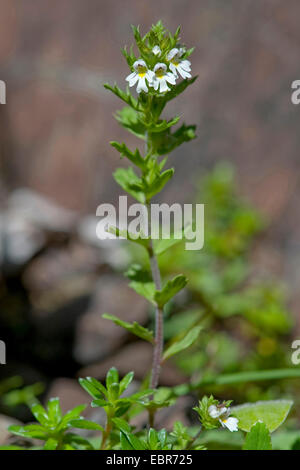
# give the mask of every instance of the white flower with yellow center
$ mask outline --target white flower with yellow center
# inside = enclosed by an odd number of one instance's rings
[[[238,419],[233,417],[229,417],[230,413],[230,408],[224,407],[226,406],[221,406],[211,405],[208,409],[209,415],[214,419],[218,419],[222,426],[228,429],[232,432],[237,431],[238,431]]]
[[[154,73],[152,81],[152,86],[153,86],[155,90],[159,90],[161,93],[171,90],[168,86],[167,82],[173,85],[177,84],[176,83],[176,79],[175,76],[171,73],[167,71],[167,66],[163,63],[157,63],[154,68],[153,71]]]
[[[141,93],[139,92],[143,91],[146,93],[148,92],[148,86],[147,88],[146,78],[148,82],[148,84],[150,84],[153,78],[154,73],[152,71],[148,70],[148,68],[146,64],[143,60],[138,60],[134,62],[133,66],[134,72],[129,75],[126,77],[126,81],[128,81],[130,87],[134,86],[137,82],[137,93]]]
[[[177,79],[179,71],[179,73],[183,79],[187,78],[191,78],[191,62],[187,60],[181,60],[180,58],[183,52],[182,47],[180,50],[176,48],[174,48],[168,53],[167,58],[168,62],[169,60],[169,67]]]
[[[153,47],[152,52],[155,56],[160,56],[161,54],[161,50],[159,46],[157,45]]]

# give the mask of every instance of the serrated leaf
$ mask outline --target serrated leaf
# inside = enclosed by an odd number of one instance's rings
[[[133,289],[140,295],[146,298],[150,302],[155,306],[154,296],[155,290],[155,286],[151,276],[149,272],[145,270],[139,265],[132,265],[129,269],[125,274],[131,281],[128,285]]]
[[[142,246],[147,249],[147,248],[149,244],[149,238],[145,237],[141,234],[137,237],[133,234],[127,230],[123,229],[119,229],[118,227],[113,226],[109,226],[107,230],[107,232],[111,233],[119,238],[124,238],[134,243],[136,243]]]
[[[145,141],[145,135],[147,128],[141,119],[139,113],[133,109],[129,107],[125,107],[116,113],[115,117],[118,122],[125,128],[132,133],[137,137]]]
[[[109,320],[113,321],[116,325],[120,326],[128,331],[133,334],[151,343],[153,343],[153,332],[142,326],[136,322],[131,323],[127,322],[124,321],[113,315],[107,314],[103,314],[102,317]]]
[[[151,133],[158,133],[166,131],[168,129],[173,126],[177,124],[180,119],[180,117],[178,116],[168,121],[164,120],[162,120],[158,123],[154,125],[152,125],[148,128]]]
[[[140,153],[138,149],[137,149],[133,152],[129,150],[125,143],[121,143],[114,141],[110,142],[110,144],[117,150],[118,150],[122,157],[125,157],[135,165],[142,169],[142,171],[145,167],[145,162]]]
[[[272,450],[271,436],[269,431],[264,422],[258,422],[252,426],[250,432],[246,436],[245,442],[243,446],[243,450]]]
[[[127,168],[128,169],[122,168],[118,168],[113,174],[115,180],[123,189],[134,197],[140,203],[144,204],[145,198],[143,191],[142,180],[139,178],[131,167]]]
[[[166,303],[172,298],[181,290],[186,286],[187,282],[187,278],[183,275],[179,275],[174,278],[166,283],[166,284],[161,291],[155,291],[154,298],[159,308],[163,308]]]
[[[163,360],[169,359],[172,356],[186,349],[192,345],[196,340],[197,339],[202,328],[201,326],[195,326],[180,340],[175,342],[165,351],[163,356]]]
[[[144,192],[146,193],[147,197],[148,201],[149,200],[163,189],[167,182],[173,177],[174,173],[174,169],[172,168],[167,170],[166,170],[160,174],[158,174],[151,184],[144,188]]]
[[[133,109],[138,110],[138,103],[136,99],[132,96],[128,90],[125,92],[122,90],[116,85],[112,86],[108,84],[104,84],[104,87],[112,92],[123,101],[133,108]]]
[[[249,403],[237,406],[231,408],[231,415],[239,419],[238,427],[244,431],[249,432],[252,426],[259,421],[264,422],[270,432],[275,431],[285,420],[290,410],[293,403],[291,400],[273,400],[269,401],[261,401],[254,403]]]

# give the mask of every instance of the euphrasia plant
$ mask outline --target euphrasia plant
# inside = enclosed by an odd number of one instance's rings
[[[190,449],[199,450],[203,448],[199,436],[202,429],[209,431],[218,428],[225,428],[232,432],[239,429],[248,433],[243,448],[248,449],[271,449],[270,432],[274,431],[285,419],[291,406],[290,400],[282,400],[249,404],[230,408],[231,401],[219,401],[212,396],[204,396],[194,409],[201,422],[195,429],[188,429],[180,422],[175,422],[172,433],[154,429],[155,415],[158,409],[174,404],[178,395],[195,390],[195,386],[188,384],[176,389],[159,388],[161,366],[164,361],[191,346],[198,338],[202,328],[198,322],[181,335],[172,339],[169,344],[164,345],[164,310],[166,305],[187,283],[186,277],[180,274],[162,284],[158,260],[159,255],[177,243],[174,237],[169,240],[152,240],[150,234],[141,233],[139,237],[123,232],[118,227],[110,227],[113,233],[124,236],[131,241],[143,247],[149,257],[149,270],[136,265],[131,266],[127,273],[132,288],[147,299],[155,310],[154,332],[136,322],[130,323],[109,314],[103,314],[106,318],[153,345],[153,358],[152,369],[140,391],[131,394],[129,387],[133,379],[132,371],[120,379],[117,369],[113,367],[107,373],[105,384],[91,377],[80,379],[80,384],[92,398],[91,406],[104,408],[106,415],[105,428],[80,416],[86,405],[78,406],[63,416],[58,399],[51,399],[46,409],[36,401],[31,408],[38,423],[24,426],[11,426],[10,431],[17,436],[44,441],[43,448],[48,450],[75,449],[95,449],[150,450]],[[130,88],[136,87],[136,97],[128,89],[124,91],[117,86],[104,85],[126,104],[117,114],[117,119],[122,126],[144,142],[144,151],[129,149],[125,143],[112,142],[112,146],[132,164],[127,168],[119,168],[114,174],[115,180],[125,191],[148,209],[152,200],[165,186],[175,173],[173,168],[165,169],[169,153],[183,143],[195,138],[195,126],[183,124],[173,131],[179,120],[177,116],[168,120],[161,116],[167,104],[186,90],[197,79],[191,75],[191,64],[188,59],[194,49],[186,49],[179,39],[179,27],[173,35],[159,22],[142,38],[138,28],[132,27],[139,55],[135,55],[134,48],[122,49],[131,73],[125,78]],[[149,428],[137,430],[131,425],[131,418],[142,410],[148,410]],[[84,438],[72,431],[77,428],[100,432],[100,441]],[[17,444],[9,448],[19,449]]]

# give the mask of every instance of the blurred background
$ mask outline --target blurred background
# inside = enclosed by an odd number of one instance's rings
[[[126,133],[112,117],[121,103],[103,87],[103,82],[116,83],[123,89],[128,68],[119,48],[132,43],[131,24],[140,25],[142,33],[160,19],[172,32],[181,23],[183,43],[196,48],[191,58],[193,73],[200,77],[168,110],[168,116],[179,113],[187,123],[197,125],[197,139],[175,151],[169,162],[176,170],[174,179],[161,196],[164,201],[189,202],[199,196],[201,203],[215,195],[210,192],[216,181],[235,186],[239,198],[248,200],[263,220],[263,231],[251,229],[251,251],[244,247],[253,272],[258,274],[268,283],[275,278],[283,286],[285,306],[292,326],[265,333],[267,341],[277,341],[277,334],[283,335],[287,346],[300,335],[300,261],[299,108],[291,103],[291,83],[300,77],[299,53],[300,43],[299,17],[300,5],[298,0],[200,0],[196,2],[179,0],[113,0],[38,0],[0,0],[0,77],[7,85],[7,104],[0,107],[0,337],[7,345],[7,366],[0,366],[0,393],[5,394],[8,390],[37,383],[36,394],[60,396],[65,409],[87,400],[86,395],[77,384],[76,376],[86,374],[102,378],[110,365],[117,365],[123,374],[133,367],[140,381],[152,352],[100,317],[105,311],[131,321],[137,318],[146,324],[148,316],[146,303],[129,289],[121,271],[134,255],[121,244],[98,243],[95,237],[94,217],[97,206],[104,202],[116,203],[121,191],[110,174],[120,163],[118,154],[109,144],[110,140],[126,141],[129,147],[137,146],[135,137]],[[184,358],[180,368],[175,364],[168,366],[163,375],[164,385],[175,385],[194,372],[185,370]],[[24,397],[10,397],[1,410],[22,420],[30,419],[22,405]],[[229,325],[244,346],[252,341],[254,333],[243,335],[237,325]],[[208,189],[200,197],[198,180],[207,173],[212,174]],[[204,255],[225,256],[213,246],[203,250]],[[255,340],[263,357],[269,344]],[[241,370],[236,353],[229,370]],[[228,161],[232,165],[213,170],[219,161]],[[185,264],[179,257],[173,268],[180,271]],[[251,364],[256,368],[267,367],[258,361]],[[272,367],[280,364],[280,359],[273,357]],[[193,298],[193,309],[202,303]],[[168,275],[166,260],[161,269]],[[218,363],[215,370],[227,369]],[[234,249],[228,258],[235,259]]]

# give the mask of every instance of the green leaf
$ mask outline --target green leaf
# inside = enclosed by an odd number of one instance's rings
[[[115,367],[111,367],[107,373],[106,376],[106,387],[108,391],[112,385],[116,383],[118,384],[119,382],[119,375],[118,371]]]
[[[126,433],[126,434],[122,431],[121,430],[121,434],[124,434],[132,448],[132,449],[137,450],[146,450],[147,448],[146,444],[140,439],[135,436],[134,434],[130,433]]]
[[[135,99],[130,93],[128,89],[125,93],[123,90],[121,90],[116,84],[113,88],[112,86],[108,84],[104,84],[104,87],[112,92],[118,97],[134,109],[137,110],[138,110],[138,103]]]
[[[53,438],[50,437],[45,443],[44,448],[44,450],[56,450],[57,446],[58,448],[58,443],[57,439]]]
[[[186,349],[192,345],[197,339],[202,328],[201,326],[195,326],[180,340],[171,344],[171,346],[165,351],[163,356],[163,360],[165,360],[178,353]]]
[[[131,428],[129,424],[124,420],[120,418],[113,418],[112,420],[115,425],[117,428],[125,433],[131,432]]]
[[[130,371],[132,372],[127,373],[120,382],[120,396],[126,390],[132,381],[134,377],[134,372]],[[149,331],[148,329],[147,331]],[[152,333],[151,331],[150,333]]]
[[[111,226],[109,226],[107,231],[112,234],[120,238],[121,237],[126,239],[134,243],[136,243],[142,246],[147,249],[149,244],[149,238],[144,237],[141,233],[137,238],[134,234],[131,233],[127,230],[121,230],[117,227]]]
[[[155,290],[155,286],[149,271],[145,270],[140,266],[134,263],[128,270],[125,274],[131,281],[129,285],[132,288],[140,295],[141,295],[154,305],[155,305],[154,296]]]
[[[123,143],[116,142],[116,141],[109,142],[115,149],[119,151],[122,157],[125,157],[135,165],[139,167],[140,169],[144,170],[145,166],[145,162],[140,153],[138,149],[135,150],[135,152],[130,151],[127,146]]]
[[[91,406],[92,408],[101,407],[105,408],[106,407],[112,407],[112,404],[109,402],[105,400],[101,399],[96,399],[91,402]]]
[[[243,450],[272,450],[271,437],[270,433],[266,425],[262,422],[258,422],[252,426],[250,432],[246,436],[245,442],[243,446]]]
[[[147,128],[141,119],[140,114],[133,109],[129,107],[124,107],[123,109],[117,112],[115,116],[118,122],[125,128],[132,133],[137,137],[145,141],[145,135]]]
[[[38,422],[39,422],[44,426],[49,426],[49,418],[47,413],[43,406],[39,404],[35,404],[31,407],[31,411],[34,416]]]
[[[103,314],[102,317],[104,318],[112,321],[117,325],[122,327],[131,333],[151,343],[153,343],[153,332],[142,326],[136,322],[131,323],[127,322],[124,321],[113,315],[107,314]]]
[[[107,392],[104,386],[94,379],[90,377],[86,377],[88,378],[79,378],[79,383],[90,396],[95,399],[99,399],[103,398],[103,395],[106,396]]]
[[[103,427],[96,423],[82,418],[80,419],[75,419],[70,421],[69,423],[71,427],[81,429],[96,430],[100,431],[104,431]]]
[[[163,308],[166,303],[172,298],[181,290],[186,286],[187,282],[187,278],[183,275],[179,275],[174,278],[166,283],[166,284],[161,291],[155,291],[154,298],[159,308]]]
[[[269,401],[261,401],[254,403],[249,403],[237,406],[231,408],[231,415],[239,419],[238,427],[244,431],[249,432],[252,426],[259,421],[264,422],[270,432],[275,431],[285,420],[290,410],[293,403],[291,400],[273,400]]]
[[[171,234],[170,238],[163,239],[153,240],[154,247],[154,251],[156,255],[159,255],[163,253],[173,246],[181,242],[185,239],[185,236],[190,229],[191,231],[191,227],[186,227],[179,230],[172,234]]]
[[[167,182],[173,177],[174,173],[174,169],[172,168],[165,171],[160,174],[158,174],[151,184],[147,186],[149,187],[144,188],[144,192],[146,193],[147,197],[148,201],[149,200],[163,189]]]
[[[139,178],[131,167],[127,168],[128,169],[122,168],[118,168],[113,174],[115,180],[123,189],[134,197],[140,203],[144,204],[145,200],[143,189],[142,180]]]
[[[46,430],[42,426],[32,424],[34,425],[29,425],[23,426],[15,425],[9,426],[8,430],[13,434],[23,437],[29,437],[37,439],[43,440],[47,439],[48,434]]]
[[[58,422],[62,418],[62,414],[59,401],[59,398],[52,398],[48,401],[47,405],[48,411],[48,415],[49,419],[53,422]]]
[[[191,389],[196,389],[203,386],[210,385],[230,385],[230,384],[261,381],[268,380],[278,380],[292,378],[300,378],[300,368],[291,368],[289,369],[279,369],[269,370],[251,371],[241,372],[229,374],[220,374],[216,376],[205,378],[198,382],[191,385]]]
[[[180,82],[171,88],[172,89],[165,94],[165,98],[166,102],[167,102],[173,99],[183,92],[185,91],[185,89],[195,82],[197,80],[198,76],[195,76],[189,79],[186,79]]]
[[[176,117],[168,121],[164,120],[162,120],[158,123],[154,125],[150,125],[149,128],[148,128],[151,133],[157,133],[166,131],[168,129],[174,125],[176,125],[180,118],[179,116]]]
[[[188,127],[184,124],[173,133],[167,131],[163,134],[159,134],[155,141],[155,146],[156,150],[159,155],[164,155],[169,153],[182,144],[182,143],[187,142],[196,138],[195,130],[197,126],[193,125],[188,125]]]

